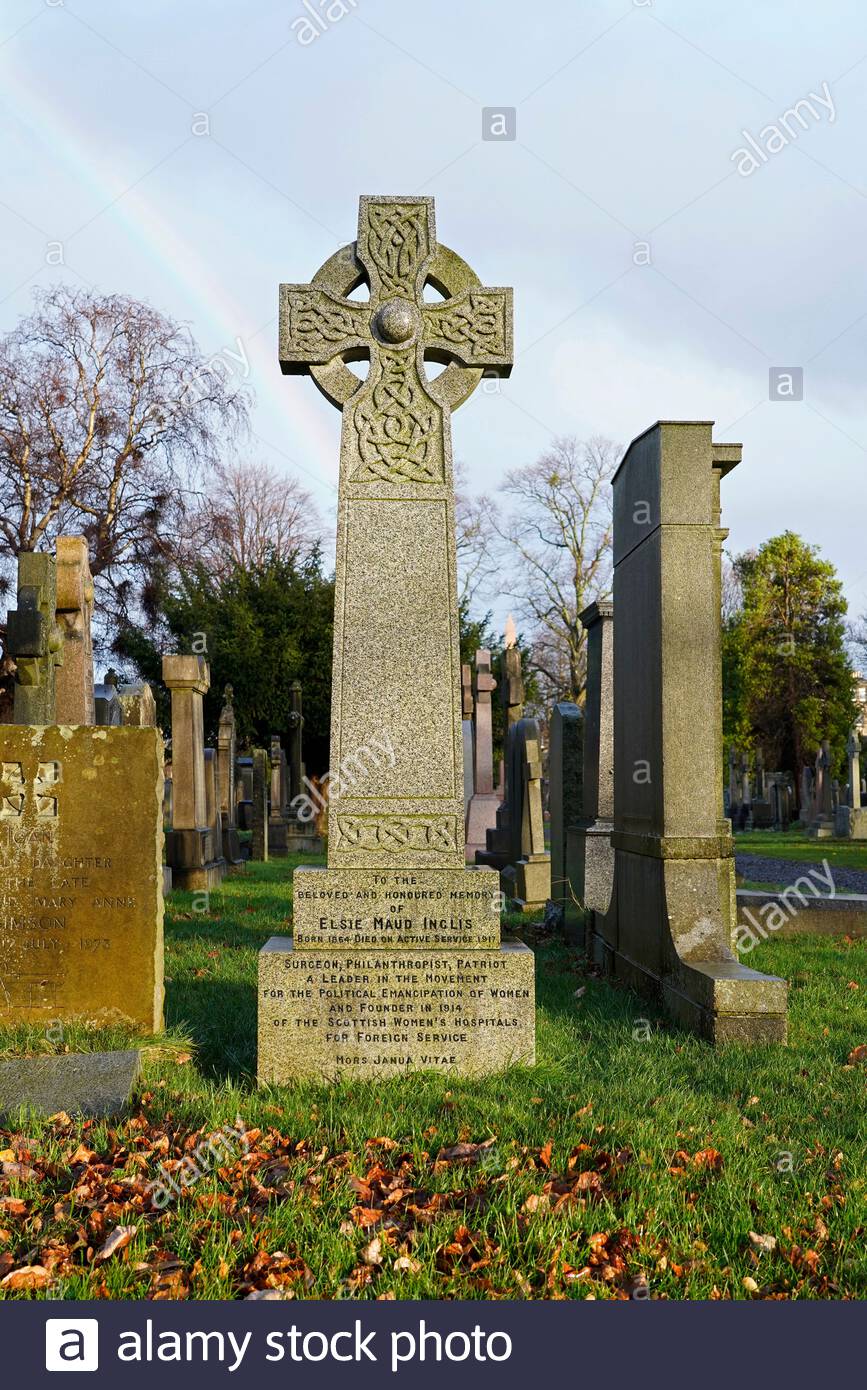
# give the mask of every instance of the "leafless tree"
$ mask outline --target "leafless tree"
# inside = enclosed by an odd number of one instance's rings
[[[246,421],[248,402],[242,386],[226,372],[212,369],[188,330],[148,305],[122,295],[103,295],[62,286],[37,293],[34,311],[0,341],[0,552],[10,561],[23,551],[49,548],[62,531],[85,534],[104,613],[125,614],[147,599],[148,581],[156,564],[170,555],[197,478],[212,465]]]
[[[296,479],[279,473],[264,463],[233,461],[217,465],[210,476],[207,489],[191,519],[188,544],[197,559],[204,559],[215,573],[224,573],[234,565],[249,568],[260,568],[270,559],[284,560],[309,553],[322,536],[322,524],[311,496]]]
[[[474,495],[468,491],[467,470],[464,464],[457,464],[455,471],[456,478],[455,519],[459,598],[463,606],[467,607],[486,591],[498,567],[497,549],[498,535],[496,503],[486,494]]]
[[[516,576],[511,592],[518,615],[532,626],[533,660],[549,699],[582,700],[586,682],[586,634],[578,616],[591,601],[610,594],[612,525],[610,481],[623,451],[613,441],[597,436],[584,441],[571,437],[556,438],[549,450],[535,463],[508,473],[502,490],[513,503],[506,518],[497,520],[498,530],[512,561],[502,569]]]

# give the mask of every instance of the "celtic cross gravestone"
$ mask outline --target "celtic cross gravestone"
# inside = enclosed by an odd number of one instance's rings
[[[534,1054],[533,955],[520,946],[501,946],[496,874],[465,866],[461,688],[450,416],[488,372],[507,376],[512,361],[511,291],[484,287],[465,261],[437,242],[432,198],[363,197],[360,203],[358,241],[337,252],[307,284],[280,287],[280,363],[286,374],[309,373],[329,399],[342,409],[331,741],[332,798],[327,869],[299,868],[294,876],[295,943],[276,938],[263,951],[260,976],[260,1077],[274,1082],[298,1074],[369,1074],[426,1067],[462,1072],[485,1071]],[[364,381],[346,363],[369,360]],[[424,363],[434,361],[446,368],[430,380]],[[348,298],[361,285],[369,290],[368,300]],[[436,303],[424,297],[429,285],[443,297]]]

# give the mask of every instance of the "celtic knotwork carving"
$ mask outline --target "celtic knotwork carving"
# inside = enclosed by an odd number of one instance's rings
[[[295,291],[287,301],[286,309],[288,328],[297,353],[312,357],[319,356],[330,347],[338,349],[349,339],[358,337],[364,329],[357,312],[350,307],[345,308],[337,301],[318,291]]]
[[[426,394],[418,377],[414,354],[408,353],[381,353],[379,376],[372,388],[368,387],[354,410],[354,423],[361,463],[353,475],[353,481],[370,481],[376,479],[422,483],[436,483],[444,480],[442,417],[440,409]]]
[[[454,349],[456,355],[472,359],[478,355],[496,358],[506,352],[506,308],[504,296],[492,293],[470,291],[459,299],[445,306],[425,310],[423,314],[426,338],[440,340]]]
[[[373,816],[367,817],[345,815],[336,817],[339,840],[348,847],[375,853],[395,849],[425,851],[436,853],[453,853],[457,848],[457,826],[453,817],[427,817]]]
[[[429,223],[424,205],[378,204],[372,202],[369,206],[369,217],[367,237],[367,252],[377,271],[384,291],[391,294],[401,293],[409,297],[414,297],[420,266],[430,255]]]
[[[19,818],[23,813],[25,798],[25,782],[22,763],[5,762],[0,769],[0,785],[2,789],[0,793],[0,818],[4,819]]]

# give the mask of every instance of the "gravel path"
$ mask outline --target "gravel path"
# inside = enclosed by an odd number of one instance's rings
[[[787,885],[804,875],[809,875],[811,870],[818,867],[822,870],[822,877],[818,882],[821,892],[828,891],[822,886],[828,875],[822,867],[821,849],[817,846],[817,856],[815,864],[746,853],[736,853],[736,866],[738,874],[747,880]],[[867,870],[831,866],[831,872],[838,892],[867,894]]]

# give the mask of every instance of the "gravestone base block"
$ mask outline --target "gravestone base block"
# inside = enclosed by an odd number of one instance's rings
[[[660,1001],[677,1024],[713,1042],[786,1042],[787,986],[785,980],[755,971],[741,963],[731,948],[720,943],[732,940],[731,926],[736,919],[732,857],[723,853],[717,858],[695,856],[699,843],[670,842],[667,847],[674,857],[628,852],[615,834],[617,853],[616,901],[602,923],[601,947],[593,955],[617,978],[637,992]],[[660,922],[659,931],[648,929],[652,922]],[[702,842],[709,846],[716,843],[712,837]]]
[[[211,891],[219,887],[226,872],[226,863],[224,859],[215,855],[212,832],[208,829],[166,831],[165,837],[167,866],[172,869],[173,890],[201,892]]]
[[[237,828],[233,826],[223,826],[222,833],[222,851],[228,873],[235,874],[245,871],[247,862],[242,853]]]
[[[834,832],[838,838],[849,838],[857,840],[867,840],[867,808],[860,808],[854,809],[847,806],[841,806],[836,810]]]
[[[64,1111],[69,1114],[101,1117],[116,1114],[126,1106],[140,1069],[140,1053],[136,1050],[105,1053],[68,1054],[33,1058],[15,1058],[0,1062],[0,1119],[13,1114],[20,1109],[42,1115],[52,1115]]]
[[[821,817],[813,822],[809,827],[807,835],[811,838],[824,839],[833,838],[835,833],[835,826],[833,821],[825,817]]]
[[[398,950],[374,947],[349,951],[295,947],[291,939],[272,937],[259,957],[259,1084],[286,1084],[298,1078],[373,1078],[413,1071],[434,1071],[467,1076],[481,1076],[514,1065],[533,1065],[535,1058],[534,954],[522,943],[507,943],[496,949],[469,951],[432,949]]]
[[[286,820],[280,817],[270,817],[268,824],[268,844],[270,857],[286,857],[289,852],[289,839],[288,826]]]
[[[544,910],[545,906],[551,895],[551,868],[550,855],[530,855],[505,869],[501,874],[501,883],[504,891],[513,901],[517,910],[526,913],[533,913]]]
[[[295,854],[324,854],[324,840],[315,830],[313,825],[290,819],[287,826],[287,843],[288,853]]]

